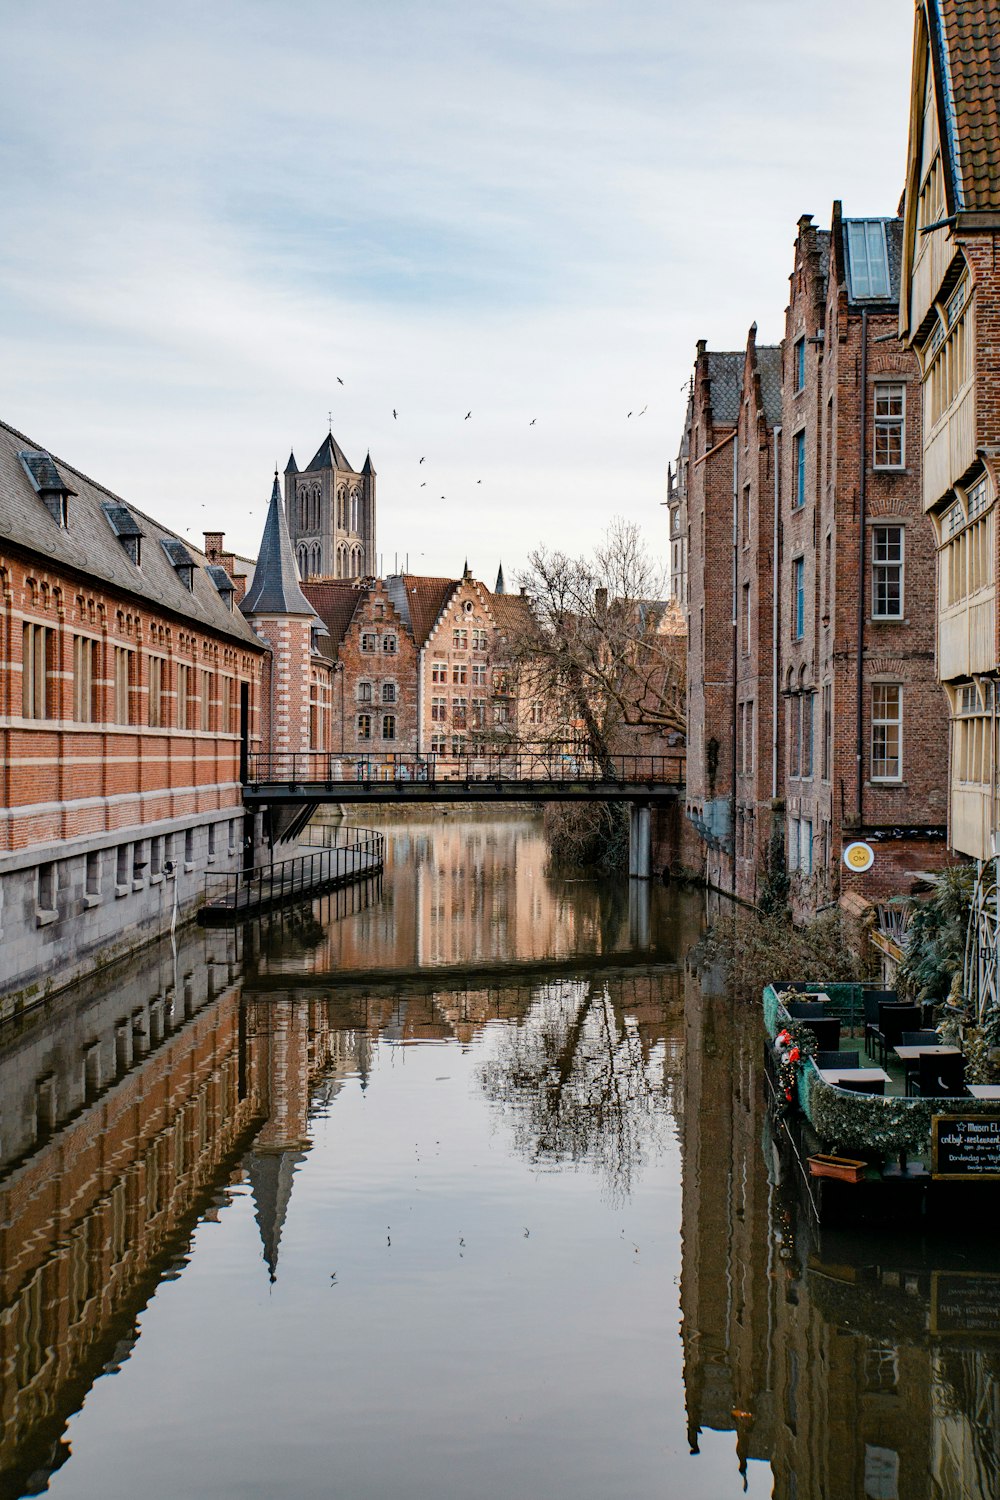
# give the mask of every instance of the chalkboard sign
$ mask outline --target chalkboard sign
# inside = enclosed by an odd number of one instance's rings
[[[940,1272],[933,1273],[931,1331],[939,1335],[1000,1337],[1000,1276],[988,1273]]]
[[[939,1178],[962,1179],[1000,1179],[1000,1116],[978,1115],[965,1116],[951,1115],[932,1116],[933,1175]]]

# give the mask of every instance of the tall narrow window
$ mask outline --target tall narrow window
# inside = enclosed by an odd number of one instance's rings
[[[372,722],[371,715],[367,713],[358,714],[357,725],[357,733],[359,740],[370,740],[372,731]]]
[[[26,622],[23,627],[22,681],[22,712],[24,718],[43,719],[55,717],[57,705],[54,671],[55,663],[55,633],[51,628]]]
[[[810,778],[813,774],[814,732],[814,693],[803,693],[799,699],[801,726],[800,738],[801,750],[801,777]]]
[[[184,729],[188,728],[188,691],[189,669],[187,664],[178,662],[175,669],[176,703],[175,711],[177,728]]]
[[[794,391],[798,392],[804,389],[805,381],[805,336],[798,338],[793,347],[794,361]]]
[[[382,739],[388,741],[395,740],[396,736],[396,719],[394,714],[384,714],[382,721]]]
[[[801,508],[805,505],[806,495],[806,438],[804,430],[795,434],[793,440],[793,462],[794,466],[793,481],[793,509]]]
[[[207,732],[210,728],[211,700],[212,673],[203,669],[200,674],[199,695],[199,729],[203,732]]]
[[[821,775],[824,780],[830,780],[832,755],[832,684],[825,684],[822,690],[822,713],[823,717],[822,734],[822,746]]]
[[[793,571],[792,586],[793,638],[798,641],[804,637],[805,613],[805,561],[802,556],[793,560]]]
[[[82,636],[74,636],[73,648],[74,719],[81,723],[93,722],[97,716],[95,710],[95,680],[97,676],[98,643],[90,638]]]
[[[751,648],[751,585],[747,581],[743,586],[743,608],[742,612],[743,622],[743,654],[748,655]]]
[[[151,656],[147,660],[147,717],[149,726],[155,728],[162,727],[163,721],[163,658]]]
[[[903,468],[905,460],[905,385],[901,383],[877,382],[874,388],[874,440],[873,463],[876,468]]]
[[[872,688],[871,763],[872,781],[900,780],[901,774],[901,738],[902,716],[901,686],[895,684],[875,683]]]
[[[877,526],[872,529],[872,616],[876,619],[900,619],[903,615],[903,598],[904,528],[900,526]]]
[[[131,691],[133,676],[134,653],[126,647],[114,647],[114,722],[124,726],[131,722]]]

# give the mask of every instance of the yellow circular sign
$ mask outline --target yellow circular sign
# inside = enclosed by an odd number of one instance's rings
[[[864,842],[853,842],[843,850],[843,860],[847,868],[855,873],[863,873],[870,869],[874,861],[875,856],[872,847]]]

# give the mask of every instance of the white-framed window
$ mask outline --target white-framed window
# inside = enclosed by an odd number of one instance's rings
[[[801,874],[808,876],[812,874],[813,868],[813,824],[811,819],[803,818],[799,820],[799,846],[797,867]]]
[[[446,704],[447,700],[443,697],[433,697],[431,707],[431,718],[432,722],[444,722],[446,719]]]
[[[902,619],[904,611],[904,529],[901,525],[880,525],[872,527],[872,619]]]
[[[876,469],[899,469],[905,467],[905,383],[880,381],[874,385],[874,413],[873,464]]]
[[[430,747],[431,754],[446,754],[446,739],[443,733],[438,732],[431,736]]]
[[[924,379],[924,434],[933,428],[963,390],[972,374],[971,343],[971,319],[969,299],[969,281],[966,275],[944,305],[937,308],[937,319],[920,352]]]
[[[871,748],[871,780],[876,781],[898,781],[901,777],[902,699],[902,687],[898,684],[874,683],[872,687]]]
[[[431,666],[431,679],[432,683],[443,683],[447,682],[448,670],[448,665],[446,661],[438,659],[433,659]]]

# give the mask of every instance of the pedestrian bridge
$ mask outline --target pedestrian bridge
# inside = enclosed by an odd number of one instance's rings
[[[248,809],[301,810],[293,825],[305,825],[311,809],[324,803],[357,804],[541,803],[598,801],[630,803],[630,875],[648,879],[650,872],[650,809],[683,800],[685,785],[685,755],[683,749],[663,755],[624,754],[595,757],[576,746],[522,743],[512,747],[479,747],[460,755],[402,753],[258,752],[248,755],[243,798]]]
[[[333,802],[344,803],[395,803],[609,801],[653,803],[675,801],[684,792],[685,762],[683,750],[667,755],[611,755],[600,760],[574,749],[522,745],[514,749],[482,749],[459,755],[390,753],[358,754],[327,752],[250,754],[244,790],[248,806]]]

